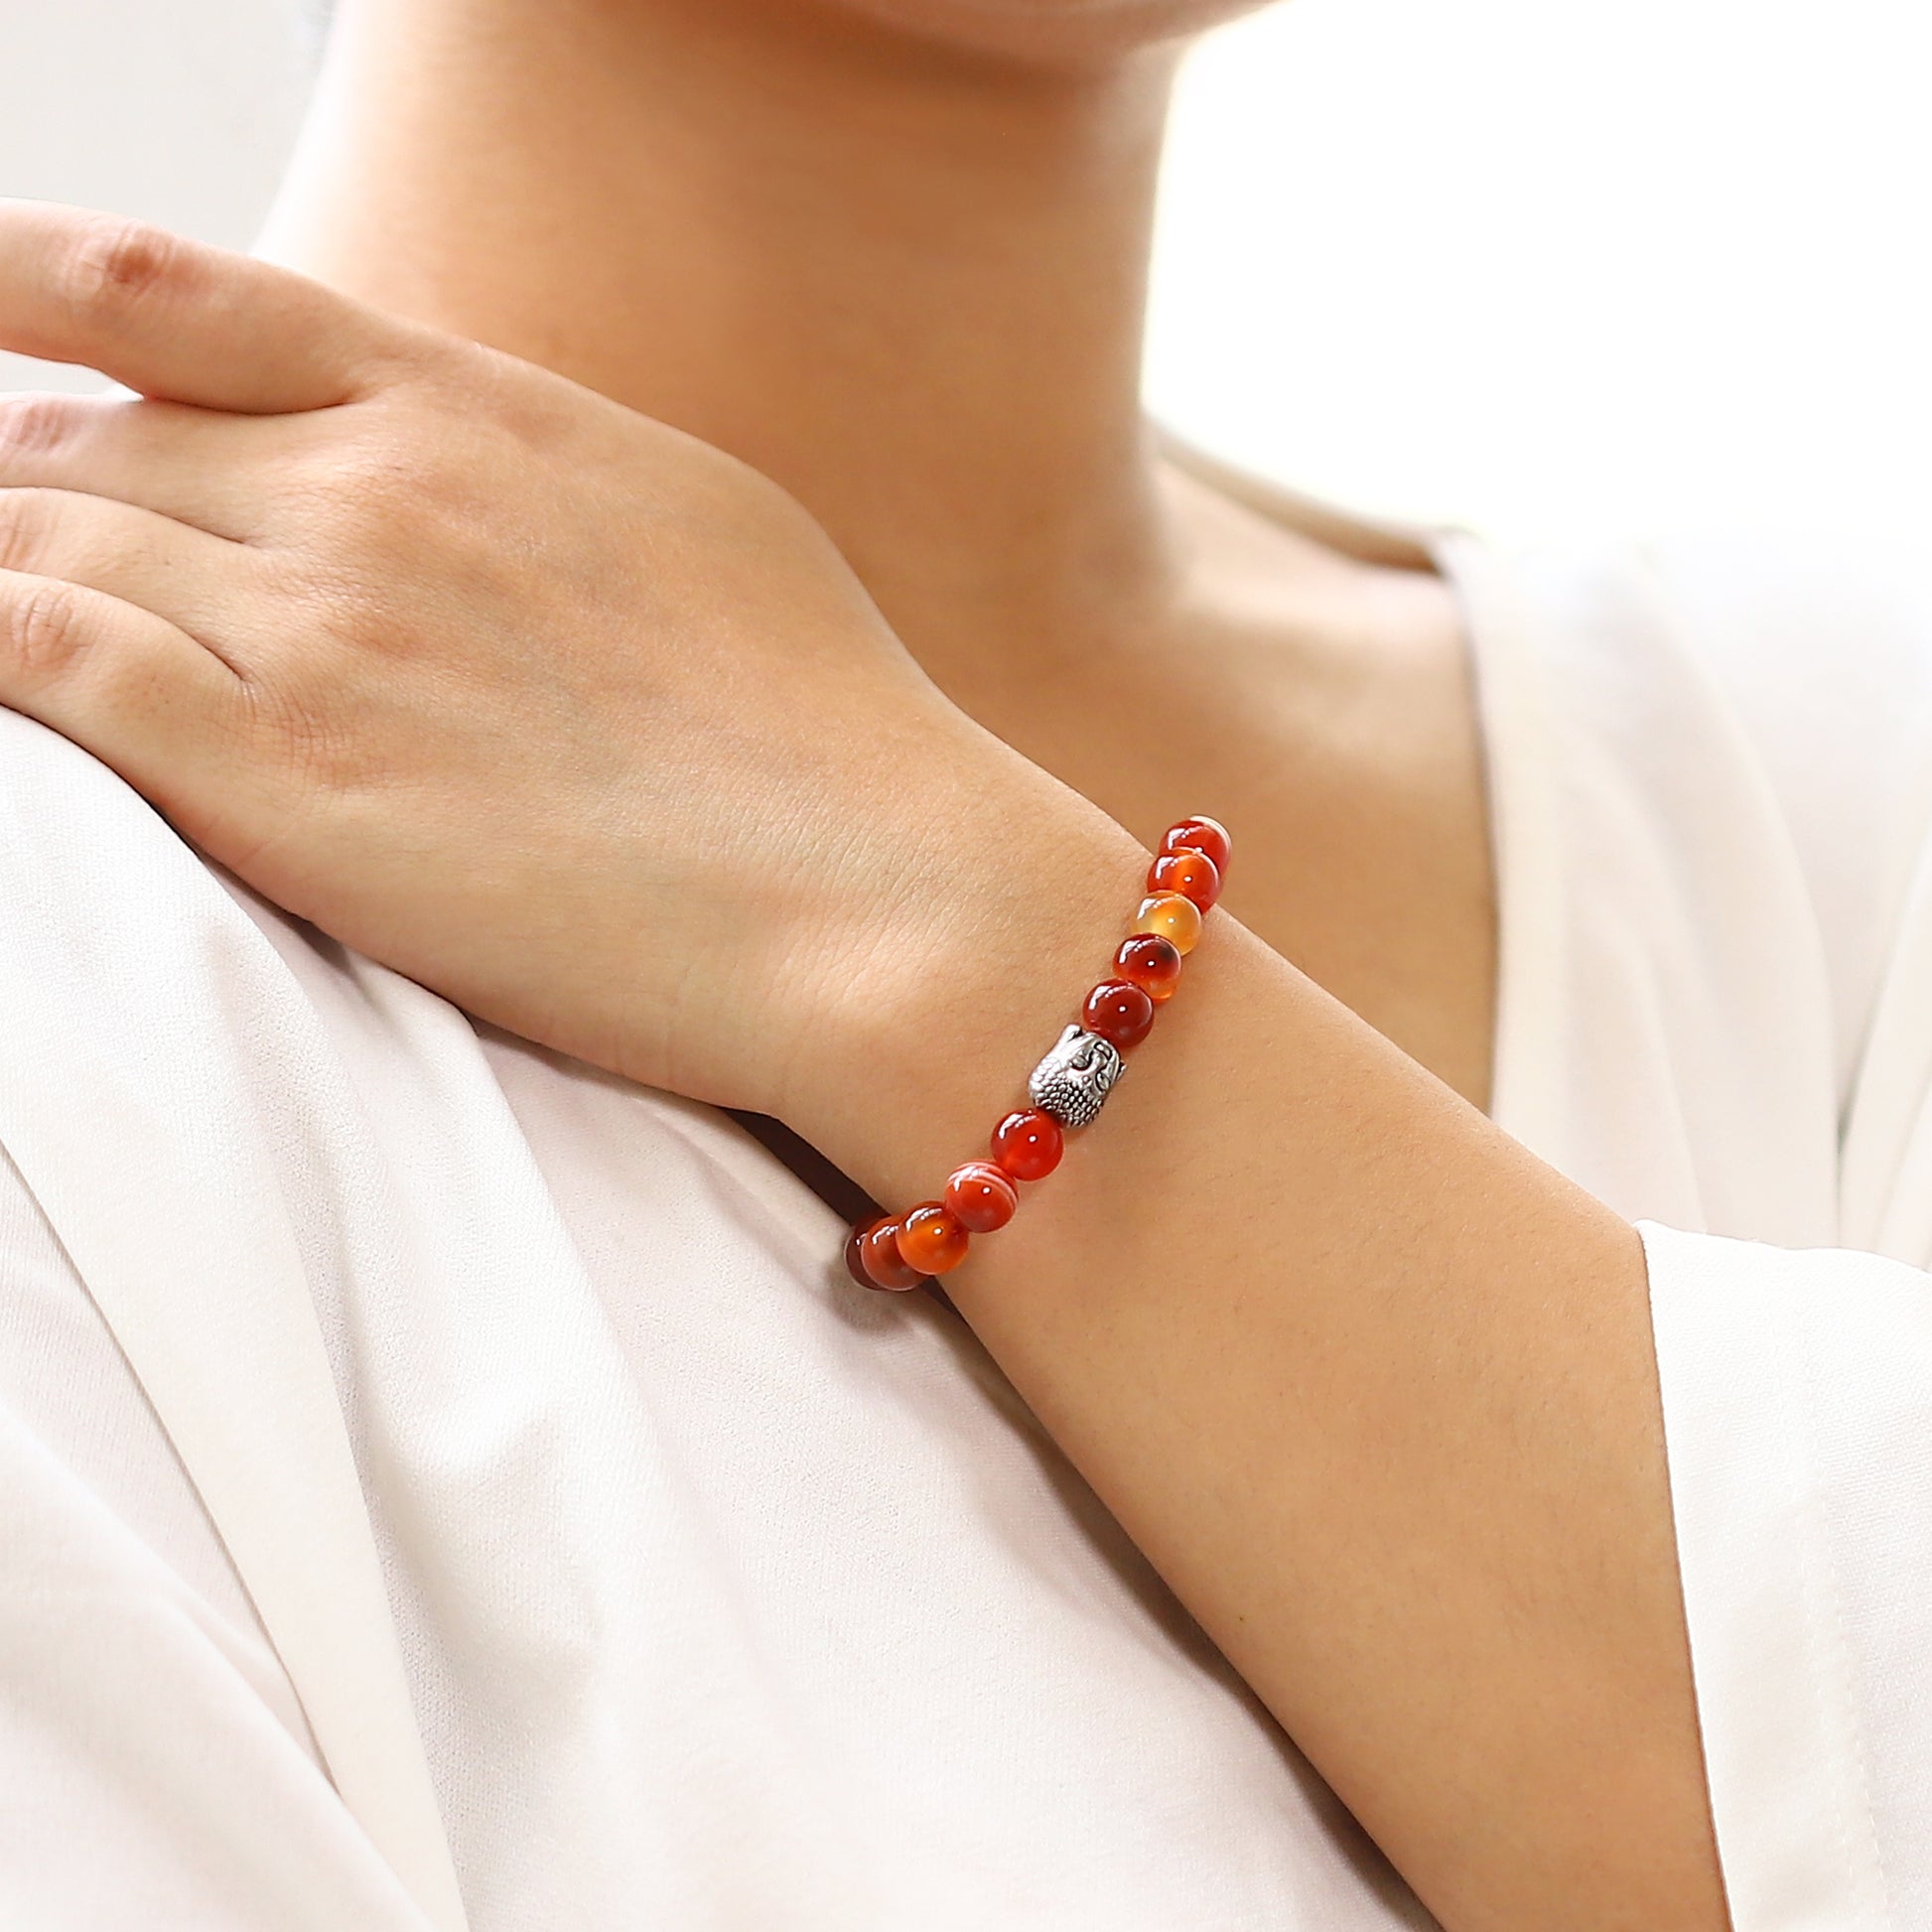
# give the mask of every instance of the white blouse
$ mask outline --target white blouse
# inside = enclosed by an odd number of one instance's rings
[[[871,1299],[843,1278],[837,1217],[729,1120],[476,1028],[447,1004],[277,913],[208,869],[103,766],[34,724],[0,714],[0,1919],[33,1932],[664,1928],[685,1932],[1247,1932],[1426,1925],[1414,1900],[1128,1545],[960,1325],[922,1298]],[[1932,1925],[1932,593],[1749,545],[1510,557],[1447,536],[1438,554],[1464,599],[1479,679],[1503,893],[1496,1118],[1645,1228],[1689,1618],[1716,1813],[1738,1932],[1857,1932]]]

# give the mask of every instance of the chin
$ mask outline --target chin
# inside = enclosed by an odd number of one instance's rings
[[[1102,58],[1188,38],[1235,17],[1260,10],[1272,0],[835,0],[838,10],[923,38],[989,54],[1052,60]]]

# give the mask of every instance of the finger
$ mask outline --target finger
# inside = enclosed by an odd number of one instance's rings
[[[35,487],[81,491],[130,503],[218,536],[244,542],[264,535],[276,489],[277,469],[302,442],[301,426],[340,420],[332,417],[243,416],[161,401],[24,393],[0,395],[0,487]]]
[[[177,822],[190,837],[199,837],[210,816],[210,776],[233,764],[247,742],[248,710],[244,684],[217,658],[164,620],[86,588],[25,574],[0,571],[0,703],[39,719],[112,766]]]
[[[253,550],[132,505],[63,489],[0,488],[0,572],[66,581],[137,607],[166,621],[232,664],[238,643],[269,631],[271,599],[262,558]]]
[[[290,412],[332,406],[378,387],[424,334],[285,269],[196,242],[129,219],[52,204],[0,200],[0,347],[46,359],[89,365],[142,394],[244,413]]]

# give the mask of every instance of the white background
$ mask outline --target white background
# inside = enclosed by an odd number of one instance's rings
[[[1932,26],[1919,0],[1297,0],[1221,34],[1194,59],[1180,101],[1165,204],[1149,374],[1153,406],[1186,435],[1307,488],[1369,506],[1530,533],[1581,521],[1629,530],[1744,522],[1883,524],[1915,538],[1932,518],[1932,284],[1925,236],[1932,209]],[[299,116],[307,67],[299,0],[0,0],[0,190],[135,211],[235,246],[250,240]],[[41,382],[47,372],[0,358],[0,383]]]

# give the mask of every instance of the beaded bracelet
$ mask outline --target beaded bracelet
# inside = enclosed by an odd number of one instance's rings
[[[967,1256],[971,1235],[1005,1227],[1017,1209],[1020,1183],[1042,1179],[1060,1164],[1066,1130],[1089,1125],[1126,1068],[1124,1056],[1148,1036],[1157,1009],[1177,991],[1183,957],[1198,943],[1205,915],[1220,896],[1231,850],[1227,830],[1212,818],[1190,817],[1168,829],[1156,852],[1132,931],[1116,952],[1113,975],[1090,990],[1080,1015],[1033,1071],[1028,1085],[1032,1106],[1010,1114],[993,1130],[988,1159],[969,1162],[950,1174],[942,1197],[854,1228],[845,1249],[846,1266],[859,1285],[878,1290],[906,1291],[957,1266]]]

